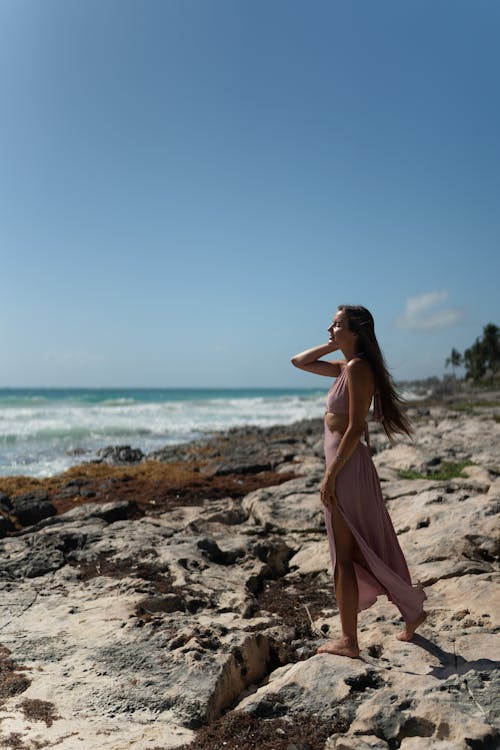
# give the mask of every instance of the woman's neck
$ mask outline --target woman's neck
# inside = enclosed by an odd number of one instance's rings
[[[356,357],[363,357],[364,353],[363,352],[359,352],[354,348],[347,348],[347,347],[341,350],[347,362],[348,361],[349,361]]]

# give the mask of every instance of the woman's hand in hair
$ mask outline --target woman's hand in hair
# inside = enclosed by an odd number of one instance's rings
[[[340,374],[341,366],[341,361],[334,362],[326,360],[322,360],[321,357],[330,354],[338,349],[338,345],[331,341],[304,351],[292,357],[291,362],[295,367],[312,373],[329,377],[336,377]]]

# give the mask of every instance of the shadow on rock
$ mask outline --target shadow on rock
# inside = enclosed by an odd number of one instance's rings
[[[439,679],[446,679],[451,675],[455,674],[462,675],[471,670],[483,672],[486,672],[500,669],[500,661],[490,659],[485,657],[472,660],[468,660],[456,653],[444,650],[440,646],[419,634],[415,634],[412,640],[414,644],[419,646],[436,658],[441,662],[441,667],[436,666],[431,668],[429,674]]]

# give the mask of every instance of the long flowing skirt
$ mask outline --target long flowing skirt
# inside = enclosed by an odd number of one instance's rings
[[[338,475],[336,481],[337,507],[358,544],[369,569],[354,562],[359,594],[358,612],[370,607],[380,594],[385,594],[397,607],[406,621],[412,622],[421,614],[426,594],[420,587],[412,585],[408,567],[382,496],[379,478],[367,446],[360,442]],[[341,436],[328,430],[325,417],[325,438],[324,442],[326,465],[330,464],[338,448]],[[332,567],[335,573],[336,559],[335,541],[330,510],[325,509],[325,517]]]

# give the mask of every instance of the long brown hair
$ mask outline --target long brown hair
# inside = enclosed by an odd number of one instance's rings
[[[376,337],[373,316],[364,306],[340,305],[338,309],[346,314],[350,330],[358,336],[358,352],[364,356],[371,366],[374,377],[376,393],[380,399],[380,406],[384,430],[391,441],[395,433],[404,433],[411,437],[412,429],[410,421],[403,410],[405,403],[396,390],[392,377],[389,373],[381,350]]]

